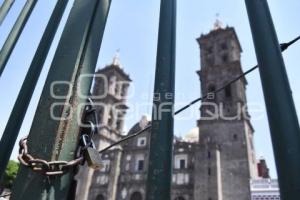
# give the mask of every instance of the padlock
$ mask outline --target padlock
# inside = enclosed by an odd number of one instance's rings
[[[102,162],[99,152],[96,150],[95,145],[92,139],[90,142],[90,144],[88,144],[89,136],[85,134],[82,137],[82,142],[84,146],[86,149],[84,151],[84,157],[85,157],[89,167],[93,168],[94,169],[101,169],[103,165]]]
[[[94,148],[90,147],[88,147],[85,151],[85,157],[89,167],[90,167],[94,169],[101,169],[103,167],[102,160],[101,160],[99,152]]]

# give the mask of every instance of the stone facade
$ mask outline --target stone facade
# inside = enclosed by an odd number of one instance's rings
[[[147,171],[149,154],[149,147],[150,131],[145,131],[144,133],[122,145],[122,152],[120,160],[116,158],[119,154],[120,150],[113,149],[102,155],[103,162],[105,163],[105,168],[97,172],[94,172],[93,179],[89,192],[89,199],[93,200],[101,198],[115,200],[136,200],[145,199]],[[182,200],[180,199],[193,199],[194,165],[194,152],[196,151],[197,143],[195,142],[187,142],[180,139],[175,139],[174,142],[175,151],[174,152],[172,186],[172,199]],[[110,186],[113,178],[115,178],[115,174],[119,174],[118,179],[116,197],[112,198],[110,194],[111,188]],[[144,116],[141,121],[131,128],[128,134],[133,134],[139,131],[144,127],[141,122],[146,121]],[[146,124],[150,123],[148,120]]]
[[[183,137],[174,139],[174,150],[171,200],[247,200],[251,199],[250,190],[250,179],[257,177],[257,171],[253,139],[253,129],[250,122],[250,118],[246,108],[247,102],[245,93],[247,81],[243,78],[214,95],[210,94],[201,104],[201,117],[198,121],[198,127]],[[81,192],[86,194],[78,193],[80,200],[145,200],[147,171],[149,154],[150,129],[140,135],[101,155],[105,166],[102,170],[96,171],[85,169],[89,176],[83,175],[79,178],[85,180]],[[200,78],[202,96],[215,91],[242,73],[240,57],[242,50],[235,32],[233,28],[222,28],[218,26],[207,35],[202,35],[198,40],[201,52],[201,68],[198,72]],[[124,89],[117,88],[116,81],[121,80],[131,81],[121,68],[119,63],[115,59],[113,64],[95,73],[108,77],[108,95],[98,101],[105,105],[98,108],[99,118],[102,125],[99,135],[95,137],[97,147],[100,149],[122,138],[123,119],[127,108],[125,102],[116,94],[126,95],[129,84],[125,84]],[[152,122],[144,116],[141,121],[134,125],[128,133],[129,136],[142,129]],[[102,94],[104,90],[102,80],[96,78],[93,94]],[[112,115],[111,109],[116,102],[121,104],[118,108],[121,119],[118,114]]]
[[[249,120],[249,116],[247,112],[247,103],[245,91],[247,83],[245,79],[241,79],[215,94],[213,92],[224,86],[234,78],[239,76],[242,72],[240,57],[242,50],[236,35],[234,29],[228,27],[224,29],[219,27],[206,35],[203,35],[197,40],[200,46],[201,54],[201,69],[198,73],[200,77],[202,97],[210,92],[207,98],[202,101],[201,112],[201,117],[198,123],[200,136],[199,145],[199,149],[196,153],[196,173],[195,177],[200,177],[196,179],[194,191],[195,199],[204,200],[250,200],[250,192],[249,179],[257,175],[255,153],[253,143],[253,129]]]

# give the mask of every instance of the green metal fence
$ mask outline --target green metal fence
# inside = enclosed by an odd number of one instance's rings
[[[74,194],[74,170],[66,170],[66,166],[71,168],[80,161],[76,160],[76,150],[80,140],[80,129],[78,122],[77,111],[83,115],[85,109],[77,105],[85,103],[91,87],[92,77],[86,79],[79,85],[79,77],[83,74],[93,74],[95,69],[108,14],[110,9],[111,0],[91,0],[87,1],[75,0],[63,32],[49,71],[28,138],[21,143],[23,147],[22,154],[24,163],[31,166],[31,168],[22,165],[15,182],[12,194],[12,199],[64,199],[71,198]],[[267,2],[266,0],[245,0],[253,36],[266,103],[280,186],[281,195],[283,200],[297,199],[300,195],[300,140],[299,125],[279,45]],[[164,113],[160,119],[153,120],[151,130],[150,156],[146,200],[159,199],[163,200],[170,199],[170,192],[172,169],[173,113],[174,102],[176,31],[176,0],[161,0],[160,17],[154,94],[160,94],[161,99],[154,98],[154,108],[164,104],[171,112]],[[0,142],[0,176],[2,176],[15,143],[29,103],[52,42],[68,1],[69,0],[58,0],[36,52]],[[37,1],[33,0],[28,0],[1,50],[0,57],[0,76],[19,37]],[[59,103],[63,106],[56,111],[56,116],[61,116],[63,120],[55,121],[50,118],[49,109],[53,103]],[[55,94],[66,97],[62,99],[56,99],[51,94],[51,84],[56,81],[67,82],[72,86],[60,85],[54,89]],[[63,174],[50,178],[36,171],[44,171],[45,166],[49,170],[65,172]],[[3,20],[13,1],[5,1],[5,8],[1,15]],[[177,114],[203,98],[199,98],[175,113]],[[28,139],[28,150],[25,143]],[[132,138],[132,135],[124,140]],[[78,92],[85,96],[80,96]]]

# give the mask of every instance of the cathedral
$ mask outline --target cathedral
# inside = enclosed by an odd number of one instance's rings
[[[173,168],[171,200],[251,200],[250,179],[257,178],[257,165],[253,141],[253,129],[247,109],[246,88],[247,82],[244,77],[214,95],[214,91],[223,86],[236,77],[243,73],[241,65],[241,55],[242,49],[235,31],[232,27],[223,28],[217,24],[213,30],[197,39],[200,49],[201,68],[197,73],[200,79],[202,96],[212,94],[202,101],[200,109],[200,118],[197,122],[197,128],[180,138],[174,138]],[[78,186],[76,195],[78,200],[145,200],[150,137],[151,130],[147,130],[140,135],[106,152],[101,155],[104,167],[99,170],[93,170],[84,165],[77,176]],[[123,130],[127,107],[126,102],[127,92],[131,82],[129,75],[125,73],[117,56],[112,63],[96,72],[93,91],[93,95],[100,98],[95,98],[100,126],[94,140],[99,150],[123,138]],[[141,130],[152,123],[146,116],[142,116],[140,121],[133,126],[127,134],[131,135]],[[108,93],[102,97],[102,93]]]

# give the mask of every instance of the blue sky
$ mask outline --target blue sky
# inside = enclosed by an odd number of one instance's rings
[[[139,119],[141,114],[150,112],[149,106],[141,108],[137,115],[133,105],[148,103],[153,100],[148,96],[152,91],[153,86],[158,28],[159,8],[160,0],[143,1],[139,0],[113,0],[98,61],[97,68],[101,68],[107,64],[110,64],[117,49],[120,49],[120,58],[124,69],[131,77],[133,81],[130,91],[134,92],[127,102],[131,108],[128,113],[129,118],[126,122],[127,130]],[[208,1],[192,0],[178,0],[177,22],[176,89],[176,109],[200,96],[200,83],[196,71],[200,69],[200,56],[199,47],[195,39],[201,35],[207,33],[211,30],[216,19],[216,13],[220,14],[219,18],[224,24],[235,28],[243,48],[242,59],[243,70],[248,69],[256,64],[256,59],[248,20],[244,2],[239,0],[212,0]],[[0,100],[0,135],[2,134],[16,98],[39,41],[56,1],[39,1],[23,32],[0,80],[0,89],[1,93]],[[280,41],[288,41],[300,34],[299,18],[300,2],[296,0],[268,0],[278,36]],[[272,177],[276,177],[276,172],[273,157],[268,124],[265,112],[262,119],[252,121],[255,131],[255,144],[258,157],[262,156],[266,158],[270,168]],[[73,2],[70,0],[67,10],[48,57],[20,133],[20,137],[28,134],[40,94],[63,27]],[[298,58],[300,50],[300,43],[289,48],[284,54],[284,57],[298,115],[300,110],[300,81],[299,76],[300,70]],[[196,104],[187,111],[178,116],[175,121],[175,134],[181,136],[195,127],[199,114],[195,115],[191,118],[184,120],[183,116],[187,117],[191,112],[198,113],[200,104]],[[259,74],[257,70],[248,76],[247,98],[250,103],[258,103],[264,106]],[[2,46],[25,1],[16,0],[4,23],[0,27],[0,45]],[[17,153],[17,148],[12,156],[15,160]]]

